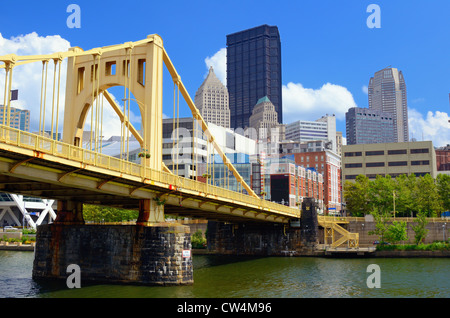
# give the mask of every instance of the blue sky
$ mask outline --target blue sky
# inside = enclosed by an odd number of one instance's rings
[[[337,128],[345,133],[345,105],[351,106],[368,107],[367,95],[364,90],[374,72],[390,65],[402,71],[406,79],[411,135],[418,139],[432,139],[438,147],[450,142],[450,130],[448,125],[450,82],[450,0],[419,1],[415,0],[366,1],[358,0],[294,1],[252,1],[248,0],[232,1],[82,1],[14,1],[14,10],[0,10],[0,32],[4,40],[35,32],[40,36],[59,35],[73,46],[79,46],[85,49],[143,39],[149,34],[157,33],[163,38],[164,44],[184,83],[193,98],[207,71],[205,59],[214,55],[226,46],[226,35],[263,24],[278,25],[282,46],[282,80],[286,90],[286,109],[290,115],[283,119],[285,123],[298,119],[313,120],[318,118],[322,108],[320,103],[324,103],[323,113],[337,113]],[[65,8],[72,3],[78,4],[81,9],[81,29],[68,28],[66,22],[68,15]],[[379,4],[381,11],[381,28],[371,29],[367,27],[366,21],[370,14],[365,11],[370,3]],[[315,111],[309,111],[302,98],[316,98],[312,105]],[[190,115],[186,108],[181,115]]]

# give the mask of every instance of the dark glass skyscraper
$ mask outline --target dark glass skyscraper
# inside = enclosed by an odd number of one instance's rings
[[[348,145],[359,144],[384,143],[390,143],[395,142],[394,127],[393,116],[389,113],[367,108],[352,107],[347,110],[346,117],[346,136]]]
[[[278,115],[278,121],[282,124],[282,85],[281,62],[281,45],[279,32],[276,26],[263,25],[254,28],[227,35],[227,88],[229,92],[230,122],[231,128],[244,128],[249,126],[249,119],[252,114],[253,109],[259,99],[265,96],[272,102]]]

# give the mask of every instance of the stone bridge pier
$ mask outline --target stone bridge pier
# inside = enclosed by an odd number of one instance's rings
[[[288,256],[311,255],[315,255],[315,248],[319,241],[318,230],[317,211],[317,203],[312,199],[306,198],[302,205],[302,210],[301,219],[297,220],[292,220],[290,224],[272,223],[260,223],[252,222],[240,223],[208,222],[207,239],[208,245],[208,249],[218,254],[260,256]]]
[[[85,224],[82,215],[82,204],[78,202],[63,202],[59,204],[58,219],[52,224],[38,226],[35,250],[35,256],[32,275],[34,279],[66,279],[72,272],[67,272],[68,265],[75,264],[80,267],[81,285],[84,281],[97,282],[154,285],[188,285],[193,283],[193,273],[190,234],[189,227],[173,223],[155,222],[150,222],[151,214],[148,210],[149,202],[141,202],[140,207],[139,223],[135,225],[113,225]]]

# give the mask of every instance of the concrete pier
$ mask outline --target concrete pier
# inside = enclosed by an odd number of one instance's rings
[[[38,227],[33,268],[33,279],[66,279],[71,274],[67,272],[67,268],[71,263],[80,266],[81,281],[154,285],[188,285],[193,283],[193,273],[189,227],[170,223],[157,223],[151,226],[129,225],[96,225],[58,224],[42,225]]]

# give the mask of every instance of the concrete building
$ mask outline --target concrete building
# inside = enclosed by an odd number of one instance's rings
[[[265,97],[259,99],[253,109],[252,114],[249,119],[249,128],[255,128],[258,140],[267,140],[272,134],[272,130],[276,129],[280,126],[278,122],[278,115],[273,104],[266,95]]]
[[[336,152],[340,157],[342,154],[342,149],[343,141],[344,141],[342,132],[338,131],[336,131]]]
[[[357,176],[361,174],[373,179],[378,175],[384,176],[389,175],[394,178],[402,174],[421,176],[429,174],[435,179],[437,175],[436,162],[436,154],[431,141],[421,141],[419,142],[385,143],[371,144],[347,145],[343,146],[342,169],[343,181],[355,180]]]
[[[197,166],[202,163],[206,163],[208,156],[213,156],[218,153],[214,151],[212,146],[207,147],[207,140],[198,123],[196,124],[194,136],[194,123],[193,118],[179,118],[175,125],[179,127],[174,133],[173,118],[163,119],[163,144],[162,159],[165,165],[174,173],[187,178],[193,178],[201,175],[196,172]],[[232,130],[216,125],[212,123],[208,123],[208,128],[218,144],[225,153],[232,155],[237,153],[241,153],[247,155],[253,155],[257,153],[257,141],[236,133]],[[120,137],[114,136],[108,140],[103,142],[102,153],[114,157],[120,158],[121,149]],[[123,158],[133,162],[140,163],[143,158],[139,157],[139,153],[143,151],[137,139],[131,138],[128,147],[126,147],[129,151],[127,159],[123,154]]]
[[[374,77],[370,78],[368,89],[369,108],[372,110],[376,110],[391,114],[393,119],[394,131],[394,142],[405,142],[409,141],[408,119],[407,100],[406,87],[404,78],[402,72],[395,68],[387,67],[375,73]]]
[[[319,212],[322,212],[323,206],[323,194],[324,180],[322,175],[313,169],[308,169],[304,167],[296,165],[292,159],[288,158],[265,158],[259,155],[250,156],[243,154],[235,154],[233,155],[226,155],[234,162],[234,166],[247,184],[249,184],[254,192],[267,200],[289,206],[296,207],[300,205],[304,198],[309,197],[316,199],[319,206]],[[221,159],[216,156],[214,163],[208,170],[212,172],[210,180],[203,181],[238,192],[246,193],[246,191],[239,186],[236,180],[232,175],[228,174],[222,163]],[[206,163],[199,165],[199,173],[202,174],[208,172]]]
[[[230,128],[230,120],[229,97],[228,90],[216,76],[212,67],[210,67],[208,75],[197,91],[194,100],[196,106],[199,110],[201,115],[205,121],[226,128]]]
[[[394,127],[393,116],[389,113],[374,109],[351,107],[346,114],[346,136],[348,145],[353,144],[389,143],[390,142],[394,142]]]
[[[18,129],[25,131],[29,131],[30,129],[30,112],[29,110],[25,110],[13,107],[10,107],[10,127]],[[3,124],[3,113],[4,109],[3,105],[0,105],[0,123]],[[6,125],[6,121],[5,119],[5,123]],[[7,113],[7,108],[6,111]]]
[[[445,172],[449,174],[450,174],[450,144],[446,146],[435,149],[436,155],[436,164],[438,173],[446,171]]]
[[[321,140],[329,141],[331,144],[331,151],[337,152],[336,122],[335,115],[328,115],[323,116],[315,121],[306,121],[300,120],[286,125],[286,139],[301,142]]]
[[[264,179],[264,197],[268,200],[293,207],[300,205],[304,198],[308,197],[316,199],[319,207],[319,213],[323,212],[324,202],[324,182],[323,175],[312,169],[308,169],[302,166],[297,165],[294,161],[286,158],[280,159],[271,158],[265,160],[263,172],[261,175]]]
[[[278,143],[278,153],[283,154],[301,153],[314,152],[318,152],[328,150],[332,150],[331,142],[323,140],[318,140],[303,142],[294,141],[286,140]]]
[[[334,152],[329,150],[322,150],[324,151],[295,153],[284,155],[284,157],[291,156],[297,165],[305,167],[307,169],[313,169],[323,175],[323,187],[324,195],[323,193],[324,212],[330,214],[340,213],[341,209],[342,198],[341,189],[341,157]]]
[[[230,100],[230,108],[231,128],[245,128],[249,126],[249,119],[252,114],[253,108],[261,97],[267,96],[274,105],[277,113],[279,122],[282,123],[282,80],[281,57],[281,45],[279,32],[277,26],[262,25],[257,27],[227,35],[226,39],[227,49],[227,88],[229,92]]]

